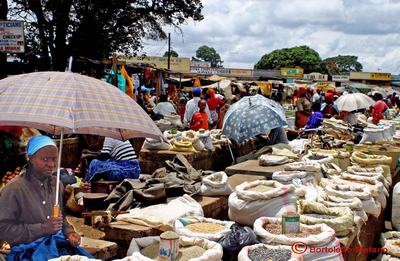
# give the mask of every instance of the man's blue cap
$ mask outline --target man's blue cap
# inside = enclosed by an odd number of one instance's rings
[[[202,91],[201,92],[201,88],[197,87],[193,89],[193,94],[196,95],[200,95]]]
[[[30,156],[34,155],[37,151],[44,147],[48,146],[52,146],[57,147],[53,140],[50,137],[46,136],[40,135],[38,136],[33,136],[29,141],[27,145],[27,155]]]

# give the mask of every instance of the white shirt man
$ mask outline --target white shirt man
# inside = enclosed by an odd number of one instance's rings
[[[189,126],[191,121],[194,114],[199,111],[198,104],[201,99],[200,97],[201,93],[201,89],[197,87],[193,89],[193,98],[187,102],[184,117],[183,122],[185,126]],[[205,110],[208,116],[208,120],[211,125],[213,123],[211,117],[210,111],[207,105]]]

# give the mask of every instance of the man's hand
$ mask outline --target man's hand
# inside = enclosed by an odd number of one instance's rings
[[[48,221],[43,224],[45,231],[49,234],[54,234],[58,231],[62,229],[63,221],[62,216],[58,217],[51,217]]]
[[[81,242],[81,238],[79,234],[76,232],[72,232],[66,235],[66,236],[71,246],[75,247],[79,246]]]

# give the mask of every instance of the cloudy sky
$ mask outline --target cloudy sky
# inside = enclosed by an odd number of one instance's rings
[[[173,29],[167,28],[167,32],[171,32],[172,48],[179,53],[179,57],[192,57],[199,46],[206,45],[215,48],[224,62],[224,67],[233,68],[252,68],[263,55],[277,49],[303,45],[307,45],[317,51],[322,59],[338,55],[356,55],[364,67],[364,71],[379,71],[400,74],[400,0],[223,0],[203,0],[203,8],[204,20],[197,22],[190,21],[182,27],[183,34]],[[143,51],[148,55],[163,55],[167,48],[167,42],[157,42],[145,41],[145,47]]]

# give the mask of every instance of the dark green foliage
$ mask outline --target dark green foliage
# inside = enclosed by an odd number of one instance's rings
[[[151,1],[145,0],[13,0],[10,9],[12,18],[27,20],[27,53],[23,59],[28,60],[33,58],[38,59],[44,69],[64,70],[67,58],[72,55],[76,57],[81,56],[94,59],[108,58],[114,52],[121,52],[127,54],[134,54],[142,48],[142,42],[143,38],[158,40],[167,38],[162,26],[171,25],[178,28],[183,23],[190,18],[196,21],[204,19],[201,13],[203,7],[200,0],[155,0]]]

